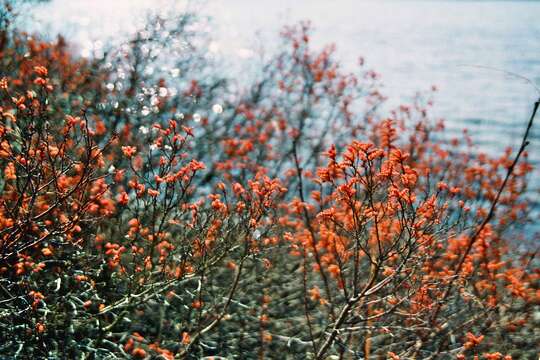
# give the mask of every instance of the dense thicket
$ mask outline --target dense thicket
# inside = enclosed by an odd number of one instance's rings
[[[480,358],[484,359],[535,358],[538,341],[539,270],[535,252],[517,250],[515,244],[535,239],[523,229],[531,210],[525,195],[531,167],[524,152],[507,151],[499,157],[476,153],[467,134],[461,139],[446,139],[443,123],[430,117],[430,93],[390,112],[378,110],[385,99],[378,89],[378,74],[365,69],[362,60],[355,75],[343,71],[336,60],[333,47],[312,48],[308,23],[284,29],[280,50],[263,64],[250,85],[240,89],[221,73],[215,73],[197,17],[190,13],[168,19],[156,18],[120,47],[107,51],[103,59],[84,60],[74,56],[64,38],[48,41],[17,31],[7,19],[12,10],[3,8],[0,39],[0,358],[125,358],[363,358]]]

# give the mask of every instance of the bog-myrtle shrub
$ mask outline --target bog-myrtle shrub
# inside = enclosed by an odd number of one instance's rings
[[[108,50],[102,58],[85,60],[73,55],[65,39],[48,40],[16,30],[10,22],[1,22],[0,141],[0,353],[7,358],[349,358],[466,358],[505,359],[534,356],[539,295],[537,258],[532,250],[518,251],[517,243],[534,239],[523,227],[530,221],[531,204],[527,197],[530,167],[524,147],[495,156],[477,152],[469,135],[454,140],[445,136],[443,121],[432,119],[430,92],[389,112],[380,108],[385,99],[379,90],[379,75],[359,61],[357,72],[350,74],[339,66],[333,45],[319,49],[311,44],[309,23],[284,28],[281,47],[262,66],[249,85],[238,90],[205,53],[206,42],[194,13],[168,19],[156,18],[121,46]]]

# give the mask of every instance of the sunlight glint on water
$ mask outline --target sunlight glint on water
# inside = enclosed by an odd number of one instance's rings
[[[365,57],[367,65],[381,74],[390,106],[409,101],[417,91],[425,91],[435,84],[440,90],[436,98],[435,115],[446,118],[449,131],[459,137],[462,128],[468,127],[482,150],[500,154],[507,145],[517,146],[534,101],[538,95],[532,87],[524,82],[497,72],[470,66],[477,65],[502,69],[520,74],[540,84],[540,2],[498,1],[365,1],[343,0],[339,1],[305,0],[286,1],[210,0],[204,5],[189,5],[214,19],[209,30],[214,40],[210,44],[209,52],[223,57],[228,71],[245,74],[250,62],[254,60],[262,43],[269,53],[277,44],[278,34],[283,25],[307,19],[311,20],[315,28],[314,42],[318,45],[334,42],[344,66],[353,69],[359,56]],[[54,0],[35,13],[40,27],[48,28],[52,32],[64,32],[80,41],[83,54],[87,55],[103,44],[137,28],[148,10],[168,12],[185,7],[185,2],[138,0],[77,0]],[[540,161],[540,131],[534,129],[530,151],[534,163]]]

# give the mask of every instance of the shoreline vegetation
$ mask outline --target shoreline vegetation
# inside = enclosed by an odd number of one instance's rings
[[[0,12],[0,339],[0,358],[31,359],[265,359],[535,359],[538,355],[540,300],[537,234],[523,229],[538,220],[527,196],[532,168],[526,150],[539,102],[535,103],[519,148],[496,155],[477,153],[467,132],[460,138],[445,137],[444,122],[431,116],[434,89],[390,111],[380,108],[387,98],[380,92],[379,74],[366,68],[361,57],[353,74],[342,70],[332,45],[320,48],[312,46],[308,21],[283,28],[280,46],[261,66],[252,82],[240,89],[224,74],[213,71],[215,65],[205,53],[208,40],[197,28],[197,14],[187,12],[167,18],[155,17],[121,46],[107,48],[100,60],[72,55],[68,38],[48,40],[15,27],[17,2],[5,1]]]

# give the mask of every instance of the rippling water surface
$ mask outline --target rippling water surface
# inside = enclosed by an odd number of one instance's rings
[[[233,71],[239,71],[262,43],[270,48],[277,43],[277,34],[284,24],[310,19],[315,27],[314,42],[318,44],[333,42],[337,45],[340,60],[348,67],[352,67],[360,55],[366,59],[367,65],[383,75],[384,93],[389,96],[391,106],[407,101],[419,90],[426,90],[436,84],[440,90],[436,98],[436,115],[446,118],[450,131],[458,134],[464,126],[470,129],[481,149],[493,153],[501,153],[506,145],[517,146],[534,101],[540,95],[527,83],[500,73],[473,66],[491,67],[517,73],[540,85],[540,2],[525,1],[412,1],[296,0],[292,1],[276,0],[211,0],[197,7],[212,18],[210,32],[214,39],[211,51],[229,60]],[[171,1],[157,0],[54,0],[35,11],[36,25],[54,32],[66,32],[80,42],[82,49],[120,37],[122,33],[136,28],[137,21],[147,10],[170,9]],[[540,118],[532,136],[531,157],[537,164],[540,160]]]

